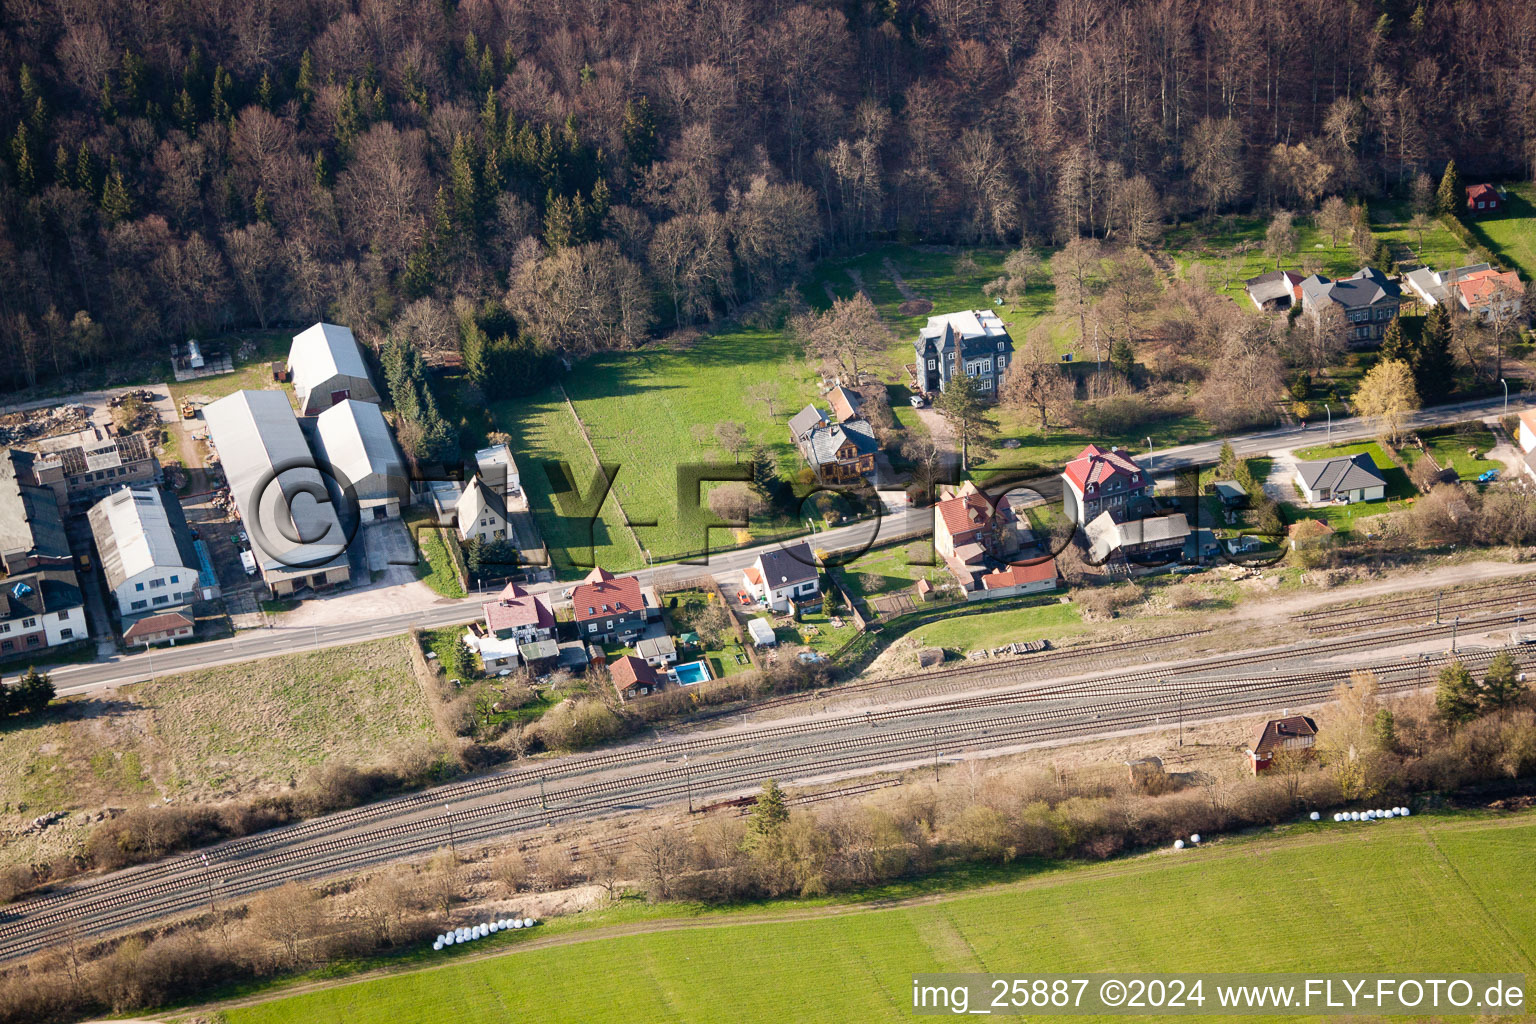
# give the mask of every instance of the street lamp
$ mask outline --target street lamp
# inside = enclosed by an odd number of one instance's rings
[[[1148,447],[1148,463],[1149,467],[1153,457],[1153,447],[1151,438],[1148,435],[1145,439]]]
[[[1331,441],[1331,409],[1328,403],[1325,401],[1325,411],[1327,414],[1327,435],[1326,439]]]
[[[1508,415],[1508,387],[1507,380],[1503,378],[1500,378],[1500,382],[1504,390],[1504,414]]]

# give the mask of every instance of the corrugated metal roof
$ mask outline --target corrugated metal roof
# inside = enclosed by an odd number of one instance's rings
[[[379,407],[370,403],[349,399],[321,412],[316,418],[315,425],[324,462],[341,484],[353,486],[356,500],[405,499],[409,489],[403,463],[396,451],[392,435]]]
[[[324,482],[284,391],[239,391],[204,408],[204,414],[258,562],[263,572],[302,575],[344,565],[346,539],[333,504],[328,500]]]
[[[366,364],[352,331],[347,327],[321,322],[313,325],[295,336],[290,349],[288,364],[296,391],[307,396],[314,388],[339,375],[372,381]]]
[[[115,589],[128,579],[154,567],[181,567],[193,576],[200,572],[200,563],[179,503],[156,487],[131,488],[124,485],[89,509],[88,518],[109,587]]]

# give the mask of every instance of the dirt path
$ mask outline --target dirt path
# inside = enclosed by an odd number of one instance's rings
[[[936,444],[944,451],[943,460],[946,464],[953,463],[958,465],[959,454],[957,449],[953,428],[945,416],[933,408],[931,404],[914,410],[921,422],[925,425]]]
[[[1262,855],[1264,850],[1368,842],[1376,829],[1338,828],[1300,834],[1226,842],[1219,836],[1209,838],[1200,850],[1178,853],[1162,848],[1105,863],[1084,865],[1011,881],[895,899],[862,901],[774,913],[723,913],[715,917],[669,919],[584,929],[468,954],[455,954],[437,963],[424,965],[419,962],[367,971],[348,977],[307,982],[264,993],[188,1009],[182,1017],[247,1006],[330,988],[367,982],[390,976],[461,965],[507,955],[614,938],[686,930],[787,923],[885,910],[927,906],[959,898],[979,897],[1006,891],[1049,890],[1068,884],[1138,875],[1165,868],[1168,857],[1195,856],[1224,859]],[[1388,826],[1420,833],[1453,831],[1460,833],[1529,826],[1536,812],[1522,812],[1494,818],[1439,819],[1431,826],[1422,817],[1395,822]],[[98,1024],[157,1024],[157,1022],[98,1022]]]
[[[915,301],[924,298],[911,288],[903,278],[893,262],[888,256],[882,259],[882,266],[903,298],[909,301]]]
[[[1242,603],[1227,614],[1237,618],[1276,620],[1288,618],[1292,614],[1323,606],[1412,591],[1460,585],[1536,573],[1536,567],[1531,564],[1490,561],[1448,565],[1426,570],[1393,574],[1378,580],[1344,586],[1329,590],[1309,590],[1289,597],[1261,599]]]
[[[862,294],[873,304],[874,300],[866,288],[861,272],[855,269],[850,268],[845,271],[852,281],[858,293]]]

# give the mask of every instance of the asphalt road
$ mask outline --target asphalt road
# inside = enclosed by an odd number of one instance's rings
[[[103,661],[57,668],[51,673],[61,695],[77,695],[174,672],[232,664],[276,655],[361,642],[401,633],[413,627],[431,628],[469,621],[479,616],[483,595],[408,613],[333,626],[285,627],[279,625],[222,640],[113,657]],[[1331,424],[1313,422],[1306,429],[1286,428],[1238,436],[1230,440],[1236,453],[1246,456],[1309,445],[1357,440],[1376,435],[1372,423],[1356,418],[1340,418]],[[932,507],[891,512],[882,518],[819,532],[809,539],[813,546],[835,552],[860,550],[888,538],[932,531]],[[709,572],[725,580],[752,563],[760,552],[779,546],[777,542],[711,556],[707,565],[668,564],[640,570],[635,574],[646,584],[695,577]],[[1159,476],[1190,465],[1216,462],[1222,442],[1213,441],[1156,451],[1146,468]],[[1505,406],[1501,398],[1437,407],[1417,414],[1409,421],[1412,427],[1428,426],[1501,413]],[[529,587],[535,593],[559,592],[570,584],[560,582]],[[1043,482],[1042,492],[1053,499],[1060,482],[1053,478]],[[1513,400],[1507,408],[1516,412],[1532,403]]]
[[[475,596],[410,612],[352,623],[296,627],[273,626],[244,632],[232,638],[116,656],[106,660],[56,668],[50,671],[60,696],[77,695],[171,673],[243,662],[294,652],[351,644],[399,634],[413,627],[432,628],[478,619],[488,595]],[[875,519],[818,532],[807,540],[815,547],[834,552],[858,551],[888,539],[931,530],[932,510],[908,508]],[[741,570],[753,563],[760,552],[780,546],[776,542],[711,556],[708,565],[670,563],[637,570],[634,574],[645,584],[700,577],[707,573],[735,582]],[[570,585],[569,581],[527,586],[532,593],[558,595]]]
[[[934,695],[897,702],[867,696],[839,702],[836,690],[814,695],[792,716],[656,735],[654,741],[557,759],[528,761],[465,781],[347,811],[83,882],[0,909],[0,961],[23,956],[56,943],[65,935],[106,934],[235,899],[284,882],[338,875],[448,847],[459,849],[518,835],[536,846],[552,825],[664,805],[695,805],[756,791],[764,777],[801,785],[990,756],[1065,739],[1123,734],[1245,714],[1274,713],[1322,701],[1353,667],[1375,667],[1386,690],[1418,688],[1434,678],[1453,627],[1424,622],[1373,633],[1251,652],[1195,657],[1188,641],[1160,665],[1147,660],[1170,656],[1168,646],[1129,647],[1073,665],[1071,650],[925,675],[912,681]],[[1509,627],[1515,615],[1506,612],[1458,624],[1462,640]],[[1492,656],[1492,650],[1461,654],[1476,671]],[[1516,650],[1527,666],[1536,661],[1536,650]]]

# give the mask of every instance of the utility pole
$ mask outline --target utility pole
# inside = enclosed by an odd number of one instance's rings
[[[200,854],[205,876],[205,882],[207,887],[210,913],[215,915],[217,914],[214,898],[214,889],[210,863],[206,853]]]
[[[934,744],[934,759],[935,777],[936,785],[940,780],[940,761],[939,732],[936,728],[934,732],[935,739]]]
[[[446,804],[442,806],[445,813],[445,823],[448,829],[450,840],[450,850],[456,862],[456,840],[449,806]]]
[[[1454,656],[1457,650],[1457,637],[1459,629],[1459,614],[1453,619],[1453,637],[1451,649],[1451,654]]]
[[[1437,625],[1441,623],[1441,600],[1443,591],[1437,589],[1436,596],[1436,607],[1435,622]]]
[[[688,754],[684,754],[682,759],[683,761],[689,813],[693,813],[694,809],[691,785],[691,768]]]

